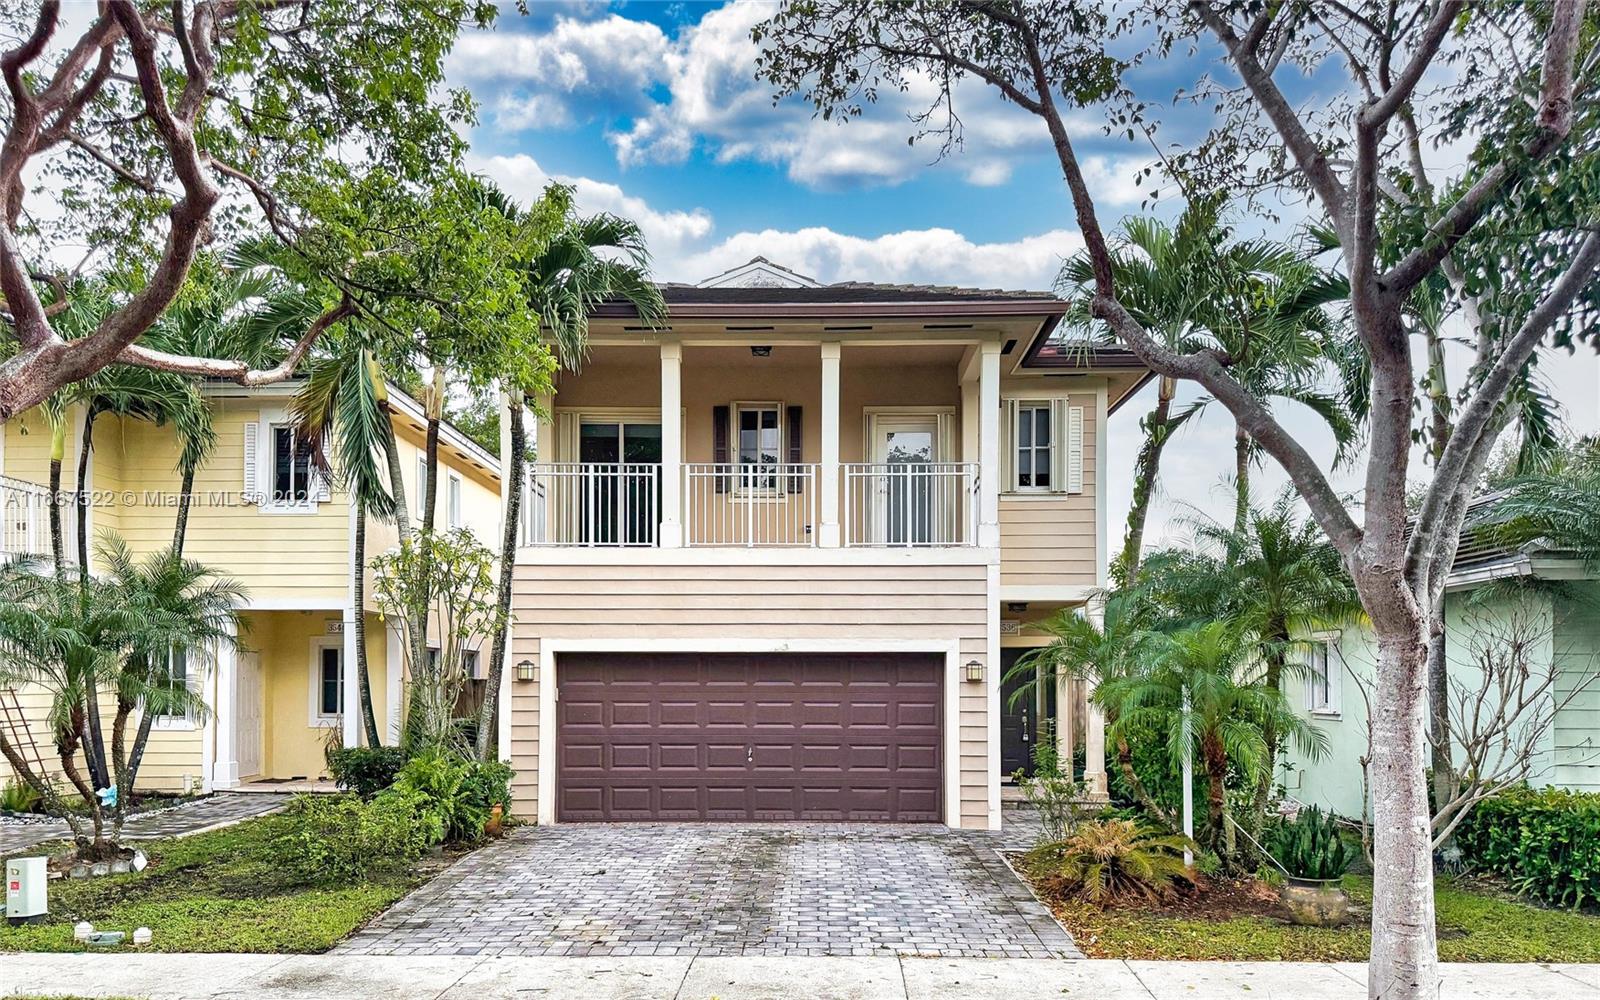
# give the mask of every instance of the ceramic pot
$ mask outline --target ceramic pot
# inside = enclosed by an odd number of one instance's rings
[[[1349,917],[1349,900],[1341,886],[1342,879],[1318,880],[1294,878],[1286,878],[1280,889],[1280,898],[1288,912],[1291,923],[1303,926],[1331,927],[1343,924]]]

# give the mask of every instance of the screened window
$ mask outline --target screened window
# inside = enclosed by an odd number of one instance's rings
[[[180,647],[173,647],[165,665],[166,685],[175,691],[186,688],[189,683],[189,675],[186,650]],[[189,722],[188,715],[169,711],[155,715],[155,722],[165,725],[171,725]]]
[[[310,499],[310,449],[298,440],[292,427],[275,425],[272,429],[273,451],[272,478],[272,502],[282,504],[304,504]]]
[[[1051,411],[1048,405],[1025,405],[1017,407],[1016,446],[1016,476],[1018,489],[1051,489],[1052,450],[1054,446],[1051,422]]]
[[[338,646],[325,646],[318,649],[318,668],[317,683],[318,715],[326,720],[342,715],[344,703],[344,682],[342,658],[342,648]]]
[[[458,529],[463,526],[462,509],[462,482],[459,477],[451,475],[448,480],[448,500],[447,507],[449,528]]]
[[[745,489],[775,491],[778,485],[777,467],[780,463],[782,450],[781,407],[775,404],[752,404],[739,406],[736,412],[738,443],[738,462],[740,466],[740,486]]]

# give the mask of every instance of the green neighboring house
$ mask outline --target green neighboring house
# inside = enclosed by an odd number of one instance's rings
[[[1446,647],[1454,701],[1466,694],[1492,712],[1497,696],[1483,697],[1481,657],[1504,654],[1511,641],[1527,647],[1526,662],[1535,677],[1557,672],[1554,682],[1520,718],[1555,717],[1536,734],[1529,784],[1600,792],[1600,681],[1593,680],[1600,669],[1600,573],[1544,540],[1512,549],[1497,546],[1477,532],[1465,532],[1446,589]],[[1368,705],[1377,657],[1376,642],[1370,627],[1356,625],[1316,634],[1304,657],[1304,676],[1289,679],[1287,695],[1300,713],[1328,736],[1328,751],[1314,763],[1292,749],[1279,777],[1288,796],[1354,818],[1362,816],[1365,796],[1362,759],[1368,752]],[[1474,507],[1494,503],[1498,494],[1476,500]]]

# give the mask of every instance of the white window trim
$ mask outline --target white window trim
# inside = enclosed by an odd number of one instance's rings
[[[1030,415],[1042,409],[1047,415],[1047,424],[1050,429],[1050,442],[1047,447],[1047,466],[1053,480],[1058,465],[1056,452],[1061,429],[1056,427],[1055,414],[1056,408],[1049,399],[1018,399],[1014,408],[1016,423],[1012,428],[1010,460],[1014,471],[1011,492],[1020,495],[1047,495],[1058,491],[1054,486],[1020,485],[1021,476],[1018,464],[1020,453],[1020,428],[1024,412]],[[1030,457],[1036,457],[1037,445],[1030,445]]]
[[[414,516],[416,521],[419,525],[424,517],[427,496],[425,491],[428,486],[427,461],[425,452],[418,452],[416,463],[416,483],[414,491]]]
[[[778,468],[787,465],[787,450],[786,405],[781,401],[735,401],[730,404],[729,424],[729,456],[736,487],[729,495],[734,501],[751,502],[787,502],[787,492],[784,486],[784,475],[774,472],[774,487],[746,486],[743,481],[740,441],[740,415],[742,411],[754,411],[775,410],[778,439]]]
[[[257,494],[260,501],[257,506],[258,512],[275,515],[301,515],[316,514],[322,502],[318,498],[321,493],[314,470],[308,465],[307,500],[299,503],[279,501],[274,498],[276,452],[274,446],[274,431],[279,428],[292,428],[293,424],[284,409],[270,410],[263,409],[259,415],[257,453]]]
[[[191,715],[168,715],[158,714],[152,716],[151,729],[162,731],[193,731],[197,728],[195,720]],[[198,678],[194,668],[196,659],[191,653],[186,651],[185,656],[185,686],[192,692],[196,690]]]
[[[323,650],[331,648],[339,651],[341,664],[340,676],[342,687],[344,674],[344,638],[340,635],[318,635],[310,639],[308,672],[309,682],[309,727],[314,728],[336,728],[341,725],[344,712],[349,708],[350,691],[341,689],[341,713],[331,716],[323,715],[320,710],[321,668],[321,659]]]
[[[1336,660],[1343,661],[1337,652],[1339,633],[1315,633],[1307,640],[1323,646],[1327,695],[1326,699],[1317,698],[1316,674],[1308,668],[1306,676],[1306,708],[1310,717],[1322,719],[1338,719],[1342,717],[1342,673],[1336,665]]]
[[[464,499],[464,488],[462,476],[453,470],[447,470],[446,510],[448,527],[453,530],[463,528],[465,524]]]

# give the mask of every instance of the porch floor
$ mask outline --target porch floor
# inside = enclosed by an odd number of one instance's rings
[[[289,794],[298,793],[333,794],[339,791],[336,783],[330,780],[304,779],[274,780],[251,779],[228,791],[232,793],[245,794]]]

